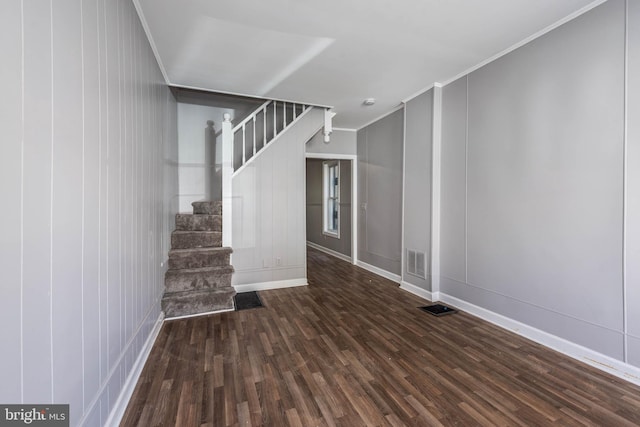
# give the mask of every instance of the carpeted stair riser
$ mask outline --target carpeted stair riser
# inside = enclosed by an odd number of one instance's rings
[[[170,250],[168,264],[170,270],[191,269],[195,268],[212,267],[224,266],[229,265],[230,260],[231,248],[198,248],[194,249],[188,249]]]
[[[220,247],[222,240],[222,233],[214,231],[174,231],[171,236],[171,245],[172,249],[186,249],[191,248],[214,247]]]
[[[181,231],[222,231],[222,225],[221,216],[219,215],[197,214],[199,215],[191,214],[177,214],[175,220],[176,230]]]
[[[193,291],[169,293],[167,292],[162,300],[162,308],[165,314],[168,318],[225,310],[234,310],[233,297],[236,291],[232,288],[226,288],[224,289],[218,289],[202,291]]]
[[[165,291],[168,293],[212,289],[231,288],[231,277],[234,270],[232,266],[225,266],[221,267],[216,267],[176,270],[168,270],[165,275]]]
[[[200,201],[192,203],[193,211],[194,214],[205,214],[222,215],[222,203],[219,201]]]

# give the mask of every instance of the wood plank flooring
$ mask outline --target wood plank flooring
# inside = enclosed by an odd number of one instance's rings
[[[415,308],[426,302],[398,288],[397,284],[309,248],[308,259],[309,286],[260,292],[264,308],[165,322],[144,369],[122,421],[121,426],[448,426],[640,426],[640,388],[597,370],[462,312],[438,318]]]

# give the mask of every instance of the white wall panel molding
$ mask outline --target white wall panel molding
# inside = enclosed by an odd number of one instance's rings
[[[438,85],[433,88],[433,101],[432,150],[431,207],[431,291],[437,294],[440,290],[440,243],[441,221],[441,195],[442,143],[442,87]]]

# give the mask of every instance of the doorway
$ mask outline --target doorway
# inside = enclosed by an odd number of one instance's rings
[[[357,262],[357,210],[356,193],[357,165],[356,156],[307,153],[306,162],[306,233],[307,245],[353,264]]]

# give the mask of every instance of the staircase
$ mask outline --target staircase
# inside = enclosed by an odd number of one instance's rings
[[[165,291],[162,301],[162,308],[167,318],[179,317],[214,312],[233,310],[235,290],[231,285],[231,276],[234,270],[230,263],[231,248],[222,246],[222,227],[221,202],[202,201],[192,203],[193,214],[177,214],[175,220],[176,228],[171,237],[171,249],[169,253],[168,269],[165,275]]]
[[[221,201],[206,201],[192,202],[193,214],[177,214],[175,220],[176,228],[171,237],[171,249],[169,253],[168,269],[165,275],[165,292],[162,299],[162,308],[166,318],[173,318],[233,310],[235,291],[231,284],[231,279],[234,269],[230,264],[232,237],[232,178],[258,157],[268,147],[310,112],[320,107],[279,101],[267,101],[234,128],[229,114],[225,113],[222,125]],[[325,137],[330,133],[332,114],[326,106],[325,111]],[[214,176],[206,176],[206,182],[212,181]]]

